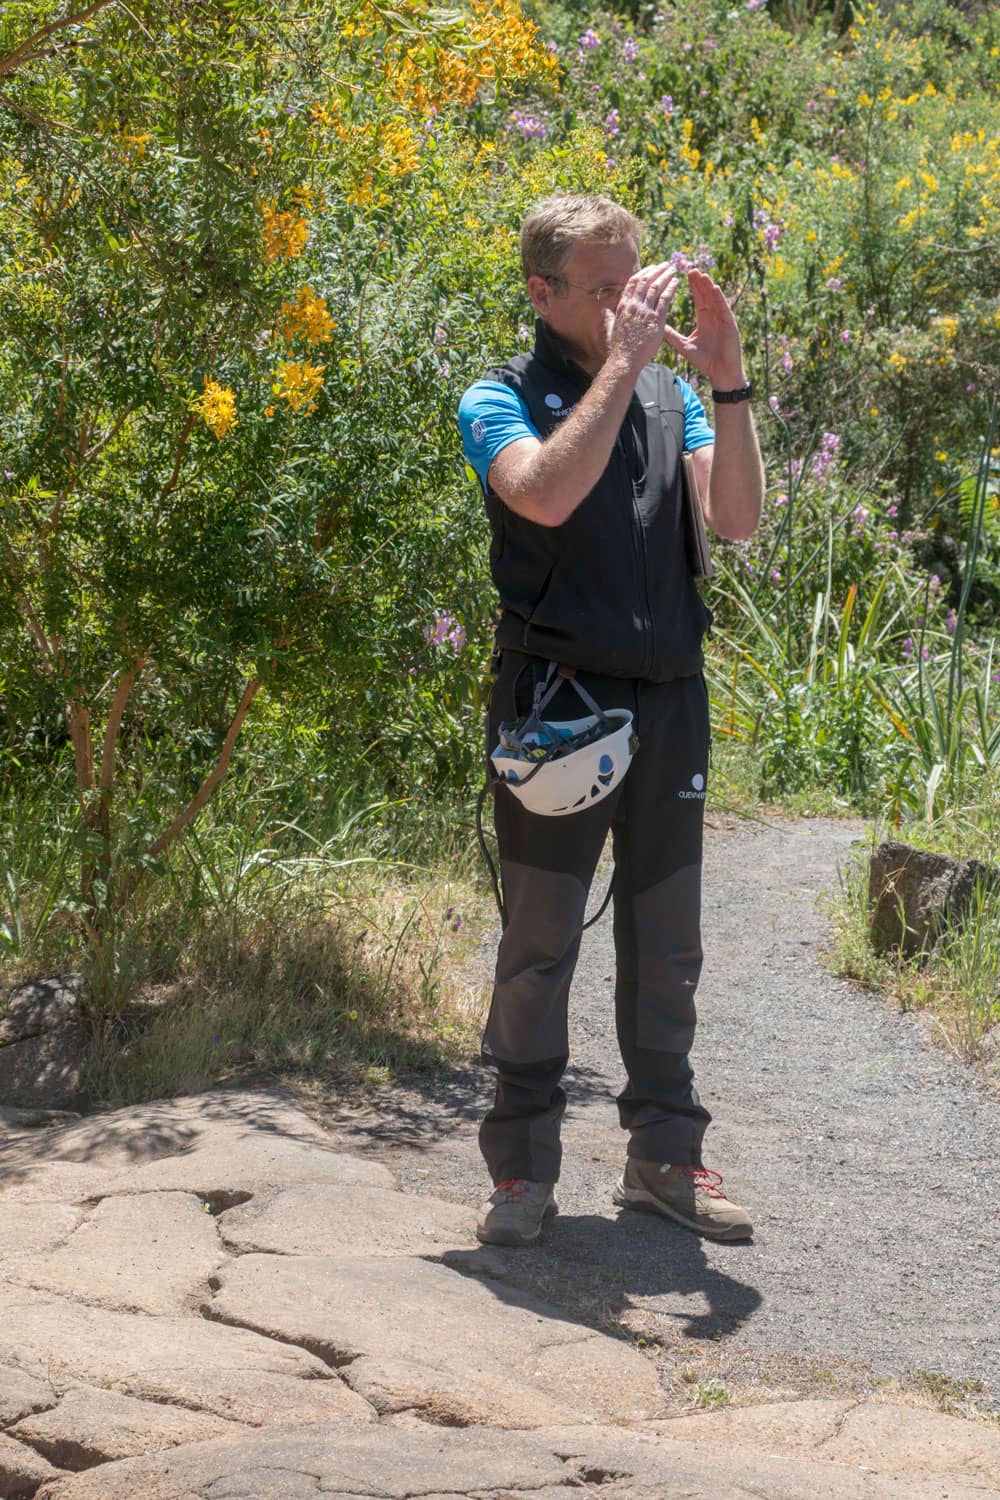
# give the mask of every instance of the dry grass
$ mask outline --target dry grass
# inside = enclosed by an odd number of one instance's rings
[[[489,908],[481,894],[465,881],[444,879],[435,872],[377,882],[368,871],[270,903],[234,933],[231,921],[200,923],[165,971],[139,985],[121,1007],[107,1008],[97,1021],[88,1067],[88,1091],[93,1102],[108,1106],[199,1090],[223,1079],[267,1073],[285,1078],[333,1077],[356,1085],[381,1082],[402,1069],[445,1066],[476,1047],[484,996],[466,976],[468,959]]]

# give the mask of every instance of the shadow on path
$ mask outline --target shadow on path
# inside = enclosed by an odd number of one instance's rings
[[[441,1259],[445,1265],[526,1291],[553,1303],[561,1314],[606,1332],[627,1332],[624,1316],[644,1301],[670,1298],[678,1338],[721,1340],[747,1323],[764,1301],[759,1290],[728,1271],[709,1264],[701,1241],[694,1235],[655,1215],[622,1209],[614,1220],[595,1215],[559,1215],[547,1225],[543,1243],[511,1251],[488,1246],[473,1252],[447,1252]],[[743,1246],[719,1246],[737,1269]],[[690,1299],[690,1307],[677,1308],[677,1299]]]

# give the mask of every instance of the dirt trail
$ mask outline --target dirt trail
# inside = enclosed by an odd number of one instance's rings
[[[1000,1100],[968,1070],[930,1040],[926,1027],[825,971],[817,955],[827,930],[816,896],[832,884],[861,826],[831,819],[764,826],[749,824],[712,831],[707,844],[704,913],[706,961],[701,985],[695,1062],[700,1092],[715,1118],[706,1143],[706,1163],[724,1172],[728,1192],[752,1211],[757,1229],[753,1245],[710,1245],[659,1219],[615,1210],[609,1199],[624,1150],[613,1097],[621,1082],[611,1002],[613,953],[609,918],[586,935],[571,1002],[571,1063],[560,1214],[537,1249],[496,1252],[498,1273],[533,1289],[590,1323],[619,1323],[663,1347],[665,1364],[695,1382],[722,1381],[734,1392],[761,1381],[777,1392],[862,1391],[887,1378],[933,1371],[953,1382],[981,1382],[989,1403],[1000,1407],[1000,1313],[996,1163],[1000,1154]],[[353,1110],[334,1101],[316,1111],[350,1148],[370,1151],[400,1174],[407,1190],[475,1204],[485,1192],[474,1127],[490,1093],[490,1076],[472,1065],[446,1077],[411,1079]]]

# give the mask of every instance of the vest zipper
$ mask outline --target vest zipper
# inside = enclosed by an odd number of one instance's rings
[[[617,441],[624,461],[631,494],[634,523],[633,530],[633,545],[642,588],[644,608],[643,631],[643,667],[640,677],[647,677],[651,669],[655,656],[654,629],[649,593],[646,541],[637,491],[637,483],[634,477],[634,466],[630,461],[620,432]]]

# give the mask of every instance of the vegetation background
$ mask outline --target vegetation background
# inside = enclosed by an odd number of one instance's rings
[[[997,407],[1000,361],[1000,23],[992,6],[923,0],[912,6],[706,0],[586,11],[566,0],[468,0],[448,11],[422,1],[176,0],[12,3],[0,15],[0,953],[5,979],[81,967],[88,978],[94,1099],[134,1098],[192,1086],[244,1066],[383,1072],[407,1061],[446,1057],[475,1031],[475,1004],[454,980],[484,891],[472,835],[493,604],[479,491],[461,456],[454,410],[467,383],[532,337],[517,257],[517,226],[533,200],[556,189],[609,192],[644,219],[647,255],[710,269],[734,299],[755,384],[769,481],[765,522],[751,543],[718,545],[710,674],[717,755],[716,797],[748,809],[770,803],[866,813],[928,845],[998,858],[1000,519]],[[930,961],[900,970],[866,952],[858,876],[843,901],[841,962],[902,999],[941,1007],[965,1056],[999,1020],[1000,920],[991,909]]]

